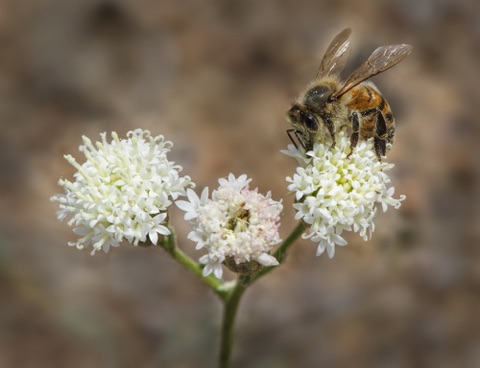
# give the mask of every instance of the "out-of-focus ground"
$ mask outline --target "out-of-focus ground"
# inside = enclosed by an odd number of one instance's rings
[[[334,259],[315,257],[315,244],[302,240],[292,250],[286,264],[257,283],[244,297],[237,322],[234,367],[356,367],[423,368],[480,367],[480,272],[479,155],[480,12],[475,0],[387,1],[264,1],[114,1],[0,0],[0,367],[212,367],[216,360],[221,307],[214,294],[157,248],[136,248],[126,244],[104,256],[69,248],[66,243],[75,237],[68,226],[55,220],[56,206],[48,198],[59,191],[58,177],[71,177],[73,170],[62,157],[66,152],[81,158],[77,150],[83,133],[95,140],[100,132],[116,130],[120,135],[139,127],[167,136],[175,145],[171,156],[199,186],[217,187],[217,179],[231,172],[252,176],[253,186],[285,201],[281,231],[284,238],[295,225],[285,177],[295,172],[295,161],[279,153],[288,143],[284,113],[295,96],[315,74],[323,52],[334,35],[347,26],[352,28],[352,55],[345,72],[353,71],[377,46],[392,43],[412,43],[415,51],[396,67],[373,79],[391,105],[397,120],[396,142],[388,160],[396,165],[391,178],[398,194],[408,195],[400,210],[380,215],[372,241],[365,243],[354,235],[348,237],[349,246],[339,249]],[[177,224],[180,246],[195,258],[199,256],[186,236],[189,228],[181,222],[181,211],[173,209],[173,222]]]

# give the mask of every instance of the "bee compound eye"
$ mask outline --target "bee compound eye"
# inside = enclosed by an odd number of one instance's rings
[[[306,127],[311,130],[315,130],[318,128],[318,124],[316,119],[313,115],[309,114],[303,114],[303,121]]]

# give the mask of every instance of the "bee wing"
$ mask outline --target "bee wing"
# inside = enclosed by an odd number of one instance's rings
[[[413,46],[406,44],[396,44],[394,45],[383,46],[376,49],[367,60],[354,71],[343,85],[332,97],[333,99],[337,99],[346,92],[363,81],[388,69],[392,67],[398,63],[411,53]]]
[[[346,28],[335,37],[328,47],[322,60],[318,71],[316,77],[317,79],[326,76],[335,74],[339,74],[343,69],[345,65],[349,55],[350,41],[349,43],[348,39],[351,33],[351,28]]]

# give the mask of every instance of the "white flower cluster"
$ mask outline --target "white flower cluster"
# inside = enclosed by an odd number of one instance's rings
[[[127,133],[127,139],[120,139],[114,131],[111,135],[113,141],[107,142],[106,133],[101,134],[102,141],[95,145],[85,136],[79,150],[86,156],[86,161],[80,166],[70,154],[65,156],[66,160],[77,169],[74,183],[64,179],[59,179],[59,185],[64,188],[65,194],[54,195],[51,200],[59,203],[60,211],[57,212],[57,218],[61,220],[70,215],[69,226],[74,226],[73,231],[81,238],[68,244],[82,250],[91,243],[93,247],[92,255],[101,249],[106,253],[111,246],[116,247],[124,239],[135,245],[147,241],[147,236],[154,245],[158,240],[158,234],[167,235],[171,233],[166,226],[167,210],[172,201],[185,194],[186,187],[193,186],[188,176],[180,177],[181,167],[167,160],[167,154],[173,145],[162,136],[152,137],[150,132],[138,129]]]
[[[386,188],[390,180],[386,172],[395,166],[378,160],[373,150],[371,141],[361,141],[349,157],[350,149],[350,141],[344,134],[340,134],[335,148],[328,144],[315,144],[312,151],[307,152],[307,157],[292,145],[284,153],[297,159],[300,165],[293,177],[286,180],[291,183],[288,188],[291,192],[295,192],[296,202],[293,207],[297,210],[296,219],[301,219],[310,226],[308,233],[303,234],[303,238],[309,238],[314,242],[318,243],[317,255],[323,254],[325,250],[330,258],[334,257],[335,245],[343,246],[348,242],[341,236],[344,230],[358,232],[364,240],[369,240],[375,227],[375,219],[377,212],[377,204],[381,204],[383,211],[387,210],[388,206],[399,208],[405,198],[402,194],[399,199],[393,198],[394,187]]]
[[[282,203],[272,200],[270,192],[265,196],[254,190],[250,190],[248,186],[251,180],[245,174],[237,178],[231,173],[227,179],[219,179],[219,188],[213,191],[210,200],[208,188],[204,189],[200,197],[191,189],[186,190],[189,201],[176,201],[177,206],[186,212],[184,219],[189,221],[193,229],[187,237],[197,243],[196,249],[206,248],[209,252],[200,258],[200,262],[205,265],[203,272],[204,277],[212,273],[218,278],[221,278],[223,273],[222,262],[232,260],[238,265],[246,262],[255,261],[264,266],[271,266],[278,265],[278,261],[269,254],[274,245],[280,242],[278,231],[280,214],[283,208]]]

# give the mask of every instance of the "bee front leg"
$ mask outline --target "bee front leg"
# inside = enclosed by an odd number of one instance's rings
[[[306,144],[305,144],[298,131],[292,128],[288,129],[287,128],[286,132],[289,138],[297,150],[299,149],[299,146],[300,145],[306,152],[308,150]],[[297,140],[299,142],[299,145],[298,145],[296,141]],[[296,140],[295,141],[294,136],[296,139]],[[314,145],[312,144],[311,144],[312,146]]]
[[[332,144],[331,146],[332,148],[336,146],[336,138],[335,127],[333,123],[329,117],[324,117],[323,121],[324,120],[332,140]]]
[[[286,132],[289,138],[297,150],[298,150],[298,147],[296,142],[292,135],[294,135],[298,138],[296,131],[293,129],[287,129]]]
[[[355,111],[351,114],[352,128],[352,133],[350,137],[350,152],[347,157],[348,159],[352,153],[358,142],[360,126],[358,115]]]
[[[374,142],[375,151],[378,159],[381,161],[381,157],[385,156],[386,152],[386,142],[388,134],[387,133],[387,128],[385,119],[381,111],[379,109],[376,113],[376,124]]]

